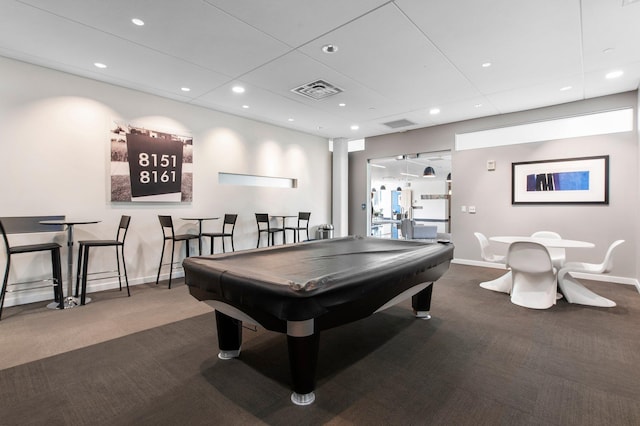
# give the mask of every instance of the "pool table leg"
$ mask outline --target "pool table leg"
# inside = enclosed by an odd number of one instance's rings
[[[412,297],[412,306],[415,314],[417,318],[424,319],[430,319],[430,309],[432,294],[433,286],[433,282],[424,289],[413,296]]]
[[[291,397],[292,402],[297,405],[307,405],[313,403],[315,399],[315,380],[319,347],[319,340],[320,332],[313,329],[314,325],[313,320],[296,322],[288,321],[287,337],[290,369],[292,378],[293,390]]]
[[[218,336],[218,342],[220,351],[218,355],[219,359],[231,359],[239,356],[242,339],[242,321],[239,320],[226,315],[217,310],[215,311]]]

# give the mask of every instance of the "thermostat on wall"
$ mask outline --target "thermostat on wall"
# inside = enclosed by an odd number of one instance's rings
[[[494,160],[488,160],[487,163],[487,170],[490,171],[494,171],[496,168],[496,161]]]

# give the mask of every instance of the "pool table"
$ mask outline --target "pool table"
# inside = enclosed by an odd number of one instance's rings
[[[364,318],[410,297],[415,314],[419,318],[429,319],[432,284],[446,272],[453,257],[453,244],[430,243],[413,240],[398,240],[351,236],[221,254],[186,258],[183,263],[186,283],[192,296],[213,306],[215,310],[220,359],[239,357],[242,337],[242,322],[258,325],[272,331],[286,333],[293,390],[291,398],[295,404],[304,405],[313,403],[320,331]]]

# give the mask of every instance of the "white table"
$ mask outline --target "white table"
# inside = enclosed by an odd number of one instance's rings
[[[541,244],[548,248],[593,248],[594,244],[589,242],[574,240],[525,236],[498,236],[489,238],[492,241],[502,243],[511,244],[515,242],[532,242]],[[549,253],[554,267],[558,270],[563,266],[565,259],[564,249],[561,253],[559,253],[550,250]]]
[[[562,282],[558,282],[561,291],[567,299],[572,299],[571,303],[575,303],[592,306],[615,306],[615,302],[598,295],[585,287],[576,280],[568,277]],[[544,238],[525,236],[498,236],[492,237],[488,240],[500,243],[511,244],[515,242],[531,242],[538,243],[550,248],[592,248],[596,246],[593,243],[576,240]],[[496,291],[509,293],[511,281],[511,273],[510,270],[507,274],[493,281],[479,284],[484,288]]]
[[[592,248],[596,246],[592,243],[583,241],[575,240],[533,237],[527,236],[497,236],[491,237],[488,240],[500,243],[511,244],[515,242],[531,242],[538,243],[550,248]]]
[[[531,242],[538,243],[550,248],[593,248],[595,244],[587,242],[575,240],[533,237],[529,236],[496,236],[488,238],[490,241],[507,244],[511,244],[515,242]],[[512,284],[512,275],[510,270],[507,273],[493,280],[480,283],[482,288],[505,293],[510,293]]]
[[[73,242],[74,244],[73,229],[74,225],[93,224],[99,223],[99,220],[87,220],[65,219],[61,219],[59,220],[44,220],[39,222],[40,224],[47,225],[63,225],[67,227],[67,281],[68,285],[67,294],[63,305],[63,309],[68,309],[80,305],[78,298],[73,297]],[[53,309],[58,308],[58,303],[53,302],[46,306]],[[90,302],[91,298],[85,298],[85,304]]]

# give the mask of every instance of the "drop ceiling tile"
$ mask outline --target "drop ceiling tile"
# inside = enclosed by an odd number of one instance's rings
[[[465,2],[464,6],[457,2],[424,2],[412,0],[397,0],[398,6],[407,13],[431,41],[442,51],[455,67],[467,77],[472,84],[485,94],[500,92],[522,86],[530,86],[561,75],[569,75],[581,72],[580,2],[559,2],[555,0],[543,0],[535,2],[514,2],[510,0],[492,0],[480,2]],[[485,69],[480,65],[490,61],[493,65]]]
[[[28,4],[38,8],[42,12],[66,19],[79,25],[108,34],[185,61],[229,76],[244,73],[290,50],[285,44],[207,3],[200,0],[183,0],[179,1],[159,0],[152,2],[141,0],[84,0],[80,2],[72,0],[61,0],[53,2],[46,0],[23,0]],[[130,23],[133,17],[142,19],[146,25],[139,27]]]
[[[388,2],[384,0],[324,0],[320,2],[312,0],[284,0],[268,2],[268,7],[256,7],[256,2],[252,0],[204,0],[209,4],[214,5],[254,27],[293,47],[298,47]]]
[[[413,109],[424,104],[446,98],[452,99],[468,97],[470,91],[475,95],[479,94],[437,48],[400,12],[394,4],[390,3],[363,17],[331,32],[301,48],[304,53],[322,62],[336,71],[347,76],[369,88],[392,100],[402,103],[406,108]],[[321,47],[329,43],[339,46],[339,52],[329,55],[322,52]]]

